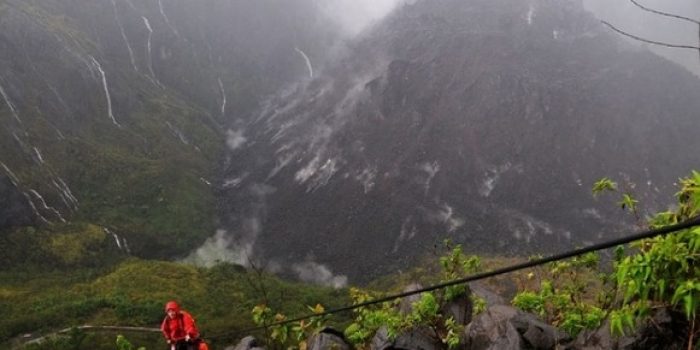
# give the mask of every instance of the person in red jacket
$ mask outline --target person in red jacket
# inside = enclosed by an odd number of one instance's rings
[[[161,330],[168,344],[171,344],[173,349],[180,350],[198,349],[200,335],[193,318],[188,312],[181,310],[178,304],[174,301],[168,301],[165,306],[166,316],[161,326]]]

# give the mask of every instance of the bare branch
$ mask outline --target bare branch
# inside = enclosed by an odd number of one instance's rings
[[[696,50],[700,50],[700,47],[696,46],[688,45],[683,45],[671,44],[647,39],[625,32],[617,28],[611,24],[605,21],[600,21],[614,31],[620,34],[639,41],[647,43],[666,47],[675,48],[689,49]]]
[[[645,11],[649,12],[663,16],[679,19],[691,22],[692,23],[700,25],[700,20],[698,20],[682,16],[664,12],[653,9],[640,4],[638,1],[634,0],[630,0],[633,4]]]

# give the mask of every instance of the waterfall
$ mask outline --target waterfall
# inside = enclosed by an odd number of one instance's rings
[[[138,12],[137,8],[134,5],[131,0],[125,0],[127,4],[128,4],[131,9]]]
[[[530,3],[528,12],[526,16],[526,17],[528,25],[532,25],[533,21],[534,9],[534,5]]]
[[[107,82],[106,75],[100,64],[93,56],[89,56],[95,68],[97,68],[100,74],[101,74],[102,82],[107,102],[108,112],[109,117],[116,126],[121,128],[121,126],[116,120],[113,114],[112,108],[112,104]]]
[[[40,164],[44,164],[44,160],[41,153],[37,147],[33,147],[33,149],[35,153]]]
[[[52,207],[48,206],[46,202],[42,196],[35,190],[34,189],[30,189],[30,193],[32,193],[40,202],[45,210],[48,210],[54,213],[59,220],[64,223],[66,223],[66,221],[62,216],[59,211]]]
[[[218,82],[220,90],[222,96],[221,115],[224,116],[225,116],[225,110],[227,101],[226,98],[226,94],[224,88],[224,86],[220,77],[218,78]]]
[[[111,0],[113,6],[115,19],[117,23],[121,33],[121,35],[125,43],[129,53],[131,64],[134,70],[138,73],[138,69],[136,65],[134,54],[134,53],[126,35],[126,34],[120,19],[119,18],[115,0]]]
[[[34,214],[45,223],[50,224],[50,223],[45,217],[40,214],[36,207],[31,198],[27,193],[23,193],[23,194],[27,200],[30,205],[32,209]]]
[[[0,84],[0,94],[9,108],[14,118],[20,123],[22,123],[21,119],[20,119],[16,109],[14,105],[9,98],[9,97],[2,86]]]
[[[52,184],[53,182],[54,187],[60,191],[60,195],[62,200],[68,209],[73,210],[78,210],[78,201],[76,197],[74,197],[71,191],[62,179],[58,178],[59,182],[56,182],[56,180],[52,179]]]
[[[295,50],[304,58],[309,72],[310,78],[313,78],[313,70],[310,59],[309,58],[303,51],[298,48],[295,47]]]
[[[4,162],[0,162],[0,164],[3,168],[7,174],[10,178],[11,182],[16,186],[18,186],[19,182],[19,180],[17,177]]]
[[[147,65],[152,78],[155,80],[154,83],[159,86],[162,86],[158,80],[155,74],[153,69],[152,58],[152,46],[151,42],[153,31],[149,19],[142,15],[142,19],[149,33],[147,40]]]
[[[166,121],[165,123],[168,128],[169,128],[173,135],[177,137],[183,144],[188,145],[189,145],[189,143],[181,131],[173,126],[170,122]]]
[[[162,16],[164,20],[168,27],[172,30],[176,37],[180,38],[178,31],[176,30],[169,20],[169,19],[165,13],[164,8],[162,4],[162,0],[158,0],[159,9]]]

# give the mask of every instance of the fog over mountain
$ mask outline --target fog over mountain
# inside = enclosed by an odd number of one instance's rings
[[[600,18],[639,36],[675,43],[697,44],[697,28],[649,14],[626,1],[572,0],[261,0],[257,1],[111,0],[80,2],[65,0],[0,0],[0,238],[15,245],[0,257],[0,262],[20,265],[25,251],[39,251],[39,243],[13,240],[19,229],[30,227],[56,235],[72,223],[97,225],[109,239],[90,249],[142,257],[181,260],[207,265],[228,261],[246,265],[256,261],[272,271],[335,287],[410,266],[445,237],[464,244],[468,251],[500,255],[546,253],[601,239],[603,234],[619,234],[630,227],[611,200],[593,200],[589,188],[599,177],[612,176],[634,184],[634,193],[654,211],[670,203],[673,182],[700,163],[697,138],[700,83],[688,70],[698,73],[698,52],[655,48],[624,38],[600,24]],[[700,6],[695,0],[649,1],[645,5],[692,17],[700,17]]]
[[[468,1],[444,0],[405,4],[350,45],[346,55],[326,66],[318,76],[293,86],[268,101],[251,120],[233,125],[229,138],[229,158],[222,188],[224,241],[238,256],[262,256],[280,266],[314,263],[357,279],[406,265],[446,237],[464,244],[468,251],[498,254],[525,254],[550,252],[594,241],[625,227],[611,203],[595,202],[590,193],[591,184],[603,175],[617,176],[633,183],[641,199],[661,207],[677,174],[688,172],[700,159],[696,154],[674,151],[698,144],[692,133],[700,125],[697,116],[700,82],[685,70],[614,35],[576,1]],[[663,157],[663,169],[654,164]]]

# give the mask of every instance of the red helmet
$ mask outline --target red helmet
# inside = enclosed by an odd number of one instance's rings
[[[165,311],[172,310],[176,312],[180,312],[180,308],[176,301],[170,301],[165,304]]]

